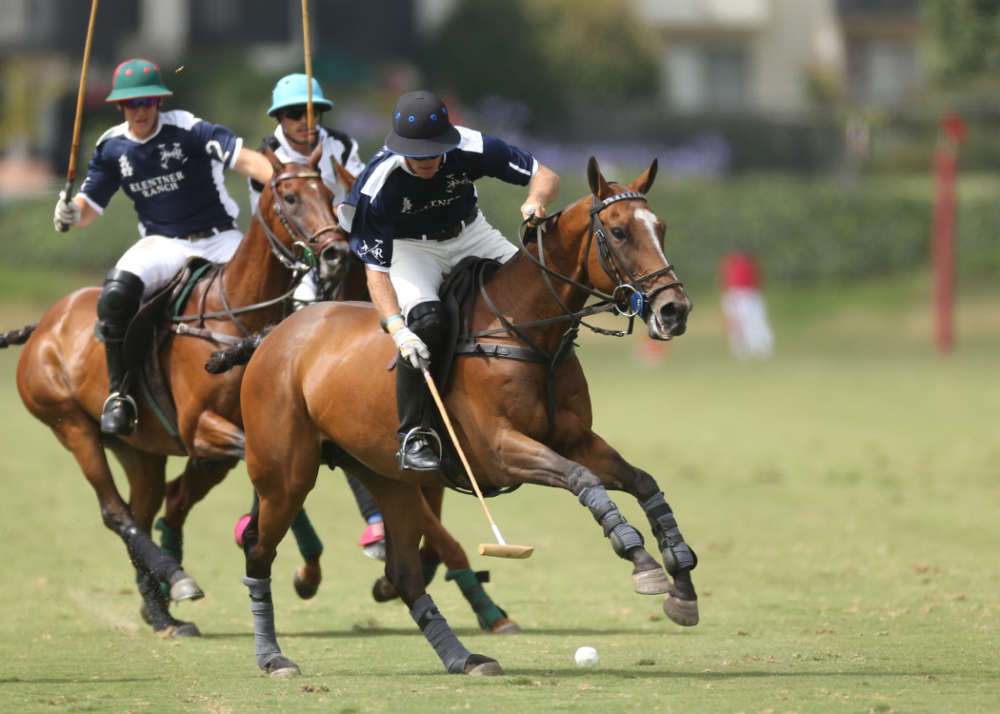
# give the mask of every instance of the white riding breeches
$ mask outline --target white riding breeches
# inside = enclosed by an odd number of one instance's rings
[[[518,252],[518,248],[508,241],[501,232],[489,224],[481,211],[475,220],[454,238],[441,241],[414,239],[398,239],[394,241],[390,277],[398,299],[402,315],[406,316],[413,307],[422,302],[439,300],[438,290],[445,274],[465,257],[472,256],[496,259],[504,262]]]
[[[115,268],[133,273],[143,280],[144,286],[143,299],[149,298],[169,281],[190,257],[202,257],[213,262],[222,263],[228,262],[239,246],[243,236],[239,230],[230,229],[209,237],[197,239],[174,238],[158,235],[146,235],[129,248],[116,263]]]
[[[755,357],[765,358],[772,355],[774,348],[774,336],[768,321],[764,300],[759,291],[749,288],[731,288],[724,291],[721,300],[721,307],[725,318],[730,346],[734,355],[740,358]]]

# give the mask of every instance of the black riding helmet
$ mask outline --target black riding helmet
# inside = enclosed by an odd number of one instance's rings
[[[393,128],[387,135],[386,146],[395,153],[412,158],[424,158],[444,153],[456,147],[460,142],[460,135],[457,129],[451,124],[445,104],[435,93],[425,90],[406,93],[398,99],[393,112]]]

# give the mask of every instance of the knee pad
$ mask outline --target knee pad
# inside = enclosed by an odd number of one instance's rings
[[[97,316],[103,322],[108,322],[118,325],[126,323],[134,316],[138,309],[144,289],[144,283],[138,276],[130,272],[112,269],[108,274],[104,282],[102,292],[97,303]]]
[[[414,306],[409,312],[406,319],[407,326],[427,344],[433,354],[437,351],[446,336],[447,328],[443,304],[439,301],[425,301]]]

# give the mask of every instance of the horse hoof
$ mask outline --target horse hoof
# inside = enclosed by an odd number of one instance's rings
[[[500,618],[493,623],[491,630],[493,634],[518,634],[522,632],[520,626],[514,621],[504,617],[505,618]]]
[[[190,622],[178,621],[161,630],[155,632],[156,636],[163,638],[200,637],[202,634],[196,625]]]
[[[193,579],[189,576],[185,574],[170,586],[170,597],[173,602],[179,602],[186,599],[191,599],[196,600],[204,597],[204,593]]]
[[[464,673],[471,676],[497,676],[504,675],[504,671],[497,661],[483,655],[473,654],[467,659],[464,670]]]
[[[398,593],[385,576],[383,576],[376,580],[373,586],[372,593],[373,599],[377,602],[386,602],[398,597]]]
[[[671,588],[671,582],[663,570],[657,567],[652,569],[636,572],[632,575],[635,592],[639,594],[648,595],[652,595],[668,593]]]
[[[264,667],[264,669],[268,676],[272,678],[290,678],[302,675],[299,667],[291,660],[283,656],[278,656],[267,663]]]
[[[142,620],[148,625],[152,625],[152,620],[149,614],[148,609],[144,601],[140,608],[140,615]]]
[[[319,583],[313,583],[306,580],[302,573],[304,566],[296,569],[293,579],[293,585],[298,596],[302,599],[310,599],[315,596],[318,591]]]
[[[683,600],[669,593],[663,603],[663,610],[669,619],[681,626],[693,626],[699,623],[699,617],[697,600]]]

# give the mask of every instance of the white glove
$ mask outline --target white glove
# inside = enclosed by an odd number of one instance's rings
[[[428,363],[430,359],[430,353],[428,348],[424,342],[413,332],[407,327],[402,327],[393,332],[391,336],[403,358],[410,362],[413,367],[417,368],[421,367],[420,360],[422,359]]]
[[[82,213],[80,207],[76,202],[71,200],[66,202],[65,190],[59,192],[59,198],[56,205],[53,218],[55,230],[62,232],[66,230],[71,226],[80,221]]]

